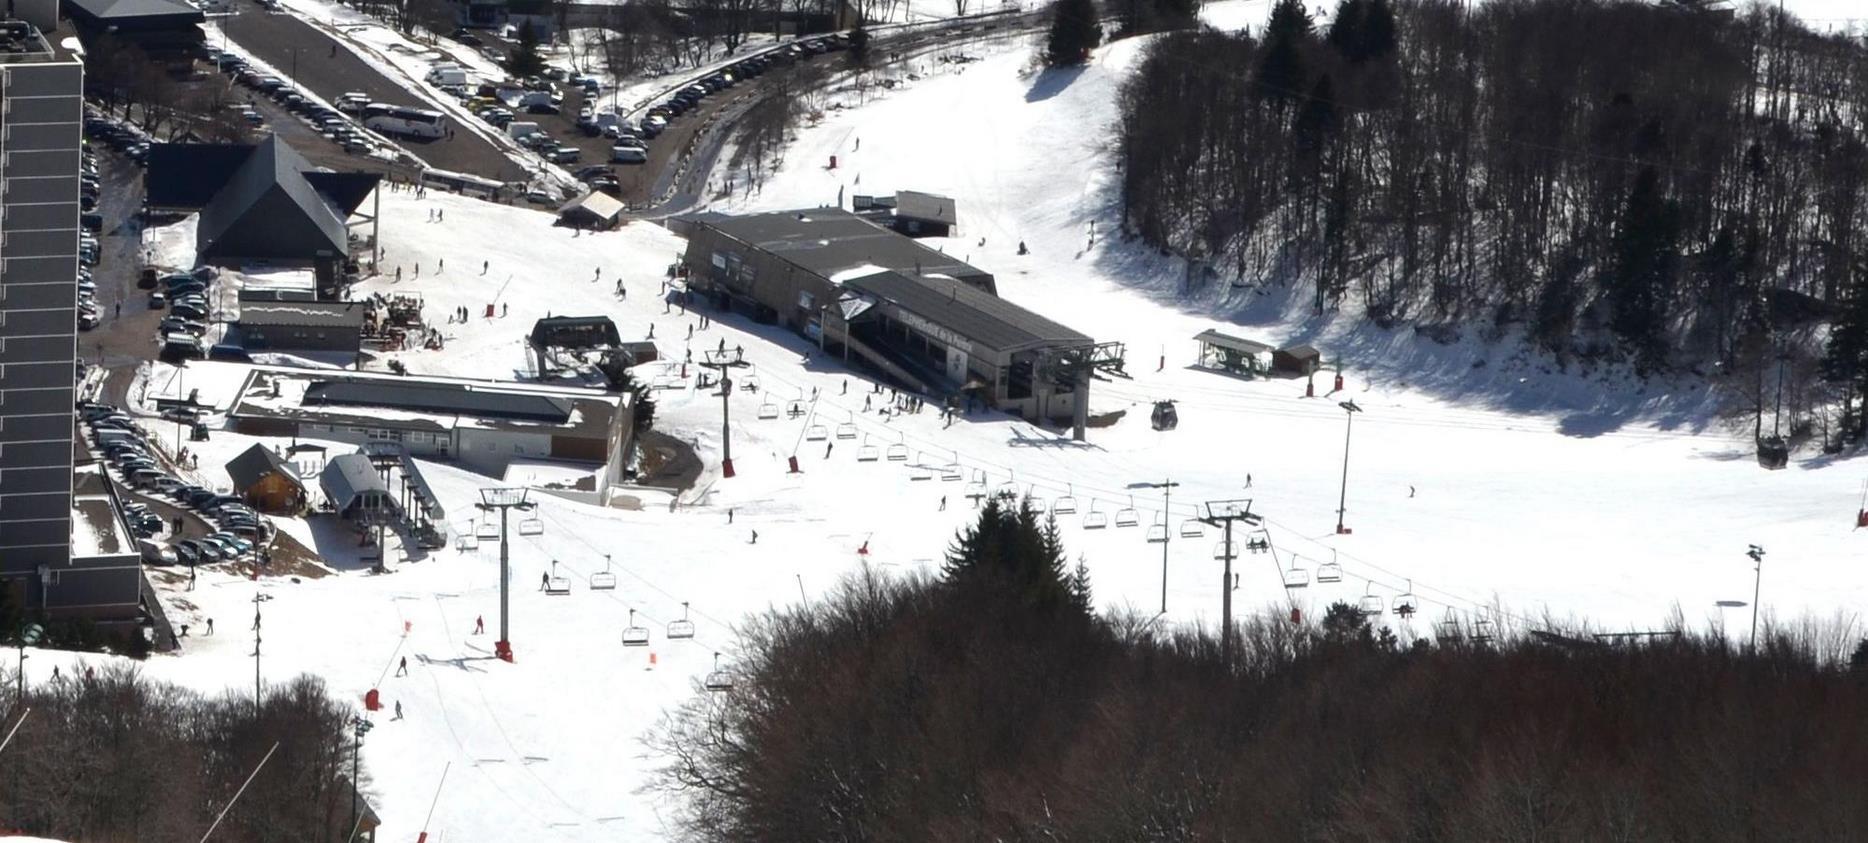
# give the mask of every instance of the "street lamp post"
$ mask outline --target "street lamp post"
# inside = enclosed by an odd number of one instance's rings
[[[358,780],[360,766],[359,762],[361,742],[365,734],[373,728],[373,724],[360,716],[353,716],[352,720],[354,737],[353,742],[353,758],[351,784],[352,794],[350,815],[352,819],[352,829],[356,828],[358,824],[358,808],[360,784]]]
[[[1749,647],[1755,655],[1758,608],[1761,589],[1761,575],[1762,561],[1765,555],[1764,547],[1754,544],[1750,544],[1746,555],[1754,562],[1754,597],[1752,603],[1752,617],[1750,634]]]
[[[1353,423],[1353,416],[1363,410],[1351,400],[1346,400],[1338,403],[1340,407],[1344,409],[1346,414],[1345,441],[1341,486],[1339,494],[1339,518],[1336,527],[1336,534],[1346,534],[1351,531],[1343,524],[1346,512],[1346,486],[1350,448],[1350,439]]]
[[[1163,494],[1163,508],[1162,515],[1164,532],[1162,546],[1161,613],[1165,614],[1167,610],[1168,554],[1168,545],[1171,538],[1171,530],[1167,529],[1169,522],[1169,508],[1171,489],[1178,486],[1178,483],[1169,479],[1158,483],[1146,482],[1129,484],[1129,488],[1144,489],[1160,489]]]

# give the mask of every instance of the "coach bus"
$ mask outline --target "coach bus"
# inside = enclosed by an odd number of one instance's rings
[[[433,139],[444,137],[447,132],[446,117],[437,111],[395,106],[379,103],[371,103],[363,109],[363,124],[369,129],[383,133]]]

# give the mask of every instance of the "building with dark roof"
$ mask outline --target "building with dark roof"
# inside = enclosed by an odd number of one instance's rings
[[[258,144],[153,144],[145,183],[148,205],[158,211],[200,211],[196,234],[197,260],[227,266],[253,262],[281,265],[310,265],[322,269],[342,264],[350,255],[349,221],[375,190],[381,176],[375,173],[318,171],[277,136],[269,136]]]
[[[204,35],[200,25],[206,20],[203,11],[180,0],[63,0],[62,7],[81,35],[88,49],[95,51],[108,46],[99,42],[106,37],[132,43],[157,60],[167,62],[192,61],[192,55],[203,47]]]
[[[514,460],[549,460],[590,465],[599,470],[606,488],[620,482],[634,445],[633,408],[628,396],[589,388],[455,378],[402,376],[384,373],[255,366],[227,411],[231,429],[251,435],[288,436],[359,444],[397,442],[416,458],[453,460],[470,469],[500,478]]]
[[[956,401],[975,400],[1035,420],[1070,419],[1087,399],[1087,378],[1065,377],[1064,368],[1087,359],[1097,345],[1090,337],[998,297],[992,275],[854,214],[835,208],[734,217],[713,213],[683,217],[678,227],[690,237],[684,260],[692,289],[714,298],[717,305],[748,312],[765,321],[785,324],[833,353],[860,360],[908,389]]]
[[[366,308],[363,302],[248,301],[243,299],[230,338],[249,351],[308,351],[339,352],[356,356],[360,351]]]
[[[255,444],[227,463],[225,467],[235,492],[257,510],[274,513],[295,514],[302,510],[306,502],[306,491],[304,483],[293,463],[263,444]]]

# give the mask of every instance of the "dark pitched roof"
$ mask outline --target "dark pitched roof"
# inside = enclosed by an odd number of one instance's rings
[[[958,222],[954,200],[947,197],[912,191],[899,191],[895,196],[894,215],[899,218],[935,222],[951,226]]]
[[[962,279],[990,277],[989,273],[837,207],[715,218],[700,215],[684,220],[688,224],[708,227],[769,253],[825,279],[840,272],[868,264],[906,273],[912,272],[947,275]]]
[[[891,303],[985,346],[1008,352],[1050,345],[1085,345],[1092,342],[1089,337],[1010,302],[952,279],[884,272],[844,281],[844,286]]]
[[[335,172],[313,171],[304,173],[304,177],[311,186],[341,212],[345,219],[357,210],[382,179],[382,174],[365,172]]]
[[[1216,330],[1209,329],[1195,336],[1194,340],[1243,353],[1256,354],[1268,352],[1273,350],[1273,346],[1258,342],[1222,333]]]
[[[246,490],[269,474],[280,474],[302,488],[303,482],[292,464],[263,444],[255,444],[228,462],[225,467],[236,490]]]
[[[329,461],[320,475],[320,485],[327,499],[340,511],[347,509],[359,498],[364,496],[388,498],[389,505],[393,507],[394,502],[385,483],[367,456],[360,453],[351,453],[337,456]]]
[[[205,207],[230,180],[257,147],[251,144],[159,143],[151,145],[145,179],[147,202],[154,208],[196,210]],[[347,217],[358,208],[380,181],[381,175],[376,173],[311,171],[303,173],[305,180]]]
[[[152,208],[199,209],[209,202],[253,151],[254,146],[249,144],[156,143],[152,145],[148,155],[145,185],[147,201]]]
[[[302,173],[310,167],[292,148],[272,135],[258,145],[202,210],[197,229],[197,252],[203,257],[312,258],[320,252],[342,255],[347,249],[346,217],[315,191]]]
[[[471,416],[477,418],[544,422],[562,424],[570,419],[574,403],[569,397],[476,390],[465,384],[407,383],[372,381],[317,381],[308,386],[300,403],[307,408],[321,405],[379,407],[413,412]]]
[[[366,309],[363,302],[272,302],[243,300],[240,307],[239,325],[268,325],[355,328],[361,329]]]
[[[172,19],[175,24],[197,23],[206,19],[202,11],[178,0],[63,0],[68,9],[91,21],[108,23],[127,20],[143,22]]]

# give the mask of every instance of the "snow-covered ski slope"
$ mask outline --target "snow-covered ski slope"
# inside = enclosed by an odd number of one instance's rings
[[[936,413],[882,417],[869,383],[785,332],[727,316],[694,334],[691,349],[742,347],[761,390],[730,397],[736,478],[718,477],[720,399],[679,371],[693,316],[664,311],[660,282],[683,241],[646,222],[583,237],[549,225],[549,215],[439,193],[384,195],[385,271],[359,292],[421,294],[447,348],[396,353],[412,372],[506,378],[527,372],[523,336],[542,315],[611,315],[628,340],[654,335],[672,363],[641,366],[643,379],[662,382],[657,428],[695,444],[710,470],[673,511],[665,495],[642,493],[640,510],[598,509],[537,493],[544,533],[514,540],[513,665],[490,657],[498,623],[497,550],[441,551],[376,577],[361,572],[354,540],[322,523],[288,526],[341,573],[300,582],[207,575],[193,593],[163,586],[171,617],[195,629],[181,655],[151,658],[147,671],[209,691],[251,688],[253,595],[265,592],[265,676],[315,673],[352,701],[376,687],[404,719],[380,711],[364,749],[385,839],[414,837],[446,768],[430,840],[673,840],[672,799],[639,790],[659,764],[637,739],[733,646],[732,625],[753,613],[817,596],[866,561],[886,571],[932,570],[951,535],[970,518],[969,481],[1079,504],[1061,523],[1069,550],[1089,567],[1101,607],[1153,613],[1161,603],[1162,547],[1142,537],[1160,511],[1158,492],[1128,492],[1128,483],[1175,479],[1166,586],[1168,623],[1213,622],[1223,589],[1213,533],[1182,540],[1179,528],[1196,500],[1253,497],[1280,554],[1240,557],[1240,610],[1320,607],[1371,592],[1391,599],[1412,583],[1423,613],[1405,624],[1416,635],[1449,610],[1468,620],[1483,605],[1502,604],[1505,621],[1551,612],[1618,628],[1651,626],[1677,606],[1695,623],[1714,619],[1714,600],[1750,598],[1749,542],[1767,546],[1764,603],[1780,616],[1854,609],[1868,594],[1852,524],[1862,477],[1860,460],[1800,460],[1781,473],[1758,470],[1741,439],[1708,428],[1689,384],[1669,396],[1540,371],[1472,343],[1442,347],[1411,336],[1305,321],[1301,302],[1225,300],[1225,289],[1180,298],[1177,263],[1088,235],[1115,226],[1107,153],[1115,90],[1137,47],[1122,41],[1070,76],[1027,77],[1028,50],[993,54],[802,130],[784,170],[744,207],[787,208],[834,202],[838,191],[934,190],[958,199],[961,231],[943,245],[996,274],[1004,295],[1095,337],[1128,343],[1131,379],[1094,385],[1095,409],[1131,411],[1081,444],[1015,419],[978,416],[944,427]],[[1347,394],[1305,399],[1301,380],[1244,381],[1192,369],[1194,334],[1211,326],[1276,343],[1304,339],[1347,361]],[[501,483],[443,463],[422,465],[460,531],[470,525],[479,488]],[[1349,447],[1348,536],[1333,536],[1344,447],[1343,397],[1362,405]],[[1278,568],[1295,564],[1313,573],[1335,555],[1345,580],[1286,594]],[[185,379],[219,401],[241,373],[231,364],[195,364]],[[202,448],[202,476],[223,481],[214,466],[257,439],[222,431]],[[1134,506],[1142,527],[1084,530],[1082,517]],[[758,419],[760,405],[808,397],[820,393],[806,418]],[[1179,430],[1149,429],[1149,400],[1180,400]],[[691,642],[664,637],[688,600],[699,632]],[[537,590],[555,558],[574,593],[554,598]],[[648,648],[621,646],[630,608],[653,635]],[[586,588],[607,554],[620,583],[614,592]],[[910,459],[859,461],[864,446],[904,445]],[[32,672],[95,658],[63,656],[29,662]],[[153,394],[174,380],[158,367],[148,379]],[[218,621],[214,638],[198,637],[206,616]],[[458,305],[473,314],[464,324],[446,321]],[[832,439],[804,441],[818,423]],[[966,479],[939,479],[949,463]]]

